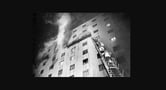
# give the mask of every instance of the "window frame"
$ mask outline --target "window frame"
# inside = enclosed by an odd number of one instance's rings
[[[92,32],[95,33],[96,33],[100,30],[97,29]]]
[[[63,69],[60,69],[58,72],[58,76],[61,76],[62,75]]]
[[[74,60],[74,56],[72,56],[74,55],[70,56],[70,61],[73,61]]]
[[[82,54],[84,55],[88,53],[88,49],[83,50],[83,53]]]
[[[78,35],[75,35],[77,34],[73,35],[73,39]]]
[[[40,72],[40,74],[43,74],[44,73],[44,69],[43,68]]]
[[[65,52],[64,51],[61,55],[61,57],[64,57],[65,56]]]
[[[86,41],[82,43],[82,46],[86,46],[87,45],[87,41]]]
[[[82,28],[86,27],[86,24],[85,24],[81,26],[84,27]]]
[[[75,69],[75,64],[71,64],[73,65],[70,65],[70,71]]]
[[[84,60],[83,58],[83,65],[85,65],[89,62],[88,59],[89,58],[85,58]]]
[[[83,33],[87,31],[87,30],[86,29],[81,32]]]
[[[72,32],[74,33],[78,30],[76,29]]]
[[[89,74],[89,69],[87,69],[83,71],[83,77],[87,77]]]
[[[99,67],[99,71],[103,71],[104,69],[104,65],[103,64],[99,64],[98,67]]]
[[[97,23],[92,26],[92,27],[96,27],[97,25]]]
[[[95,18],[91,21],[94,22],[96,21],[96,18]]]

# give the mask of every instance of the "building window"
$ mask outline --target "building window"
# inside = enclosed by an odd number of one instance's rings
[[[72,37],[75,38],[77,36],[75,35]]]
[[[98,32],[98,29],[94,31],[94,33]]]
[[[87,25],[85,24],[81,27],[85,27]]]
[[[83,60],[83,65],[84,65],[88,63],[88,58],[87,58]]]
[[[62,73],[63,69],[62,69],[58,71],[58,75],[59,77]]]
[[[83,33],[87,31],[88,30],[83,30]]]
[[[110,29],[106,32],[111,33],[113,32],[113,29]]]
[[[43,64],[44,67],[47,62],[46,60]]]
[[[54,65],[53,63],[49,68],[49,70],[53,69]]]
[[[71,62],[74,58],[74,56],[71,56],[70,59]]]
[[[75,68],[75,64],[71,65],[70,66],[70,70],[73,70]]]
[[[98,52],[97,54],[97,57],[98,59],[102,57],[101,56]]]
[[[65,52],[61,54],[61,56],[62,58],[65,54]]]
[[[104,68],[103,64],[100,64],[99,67],[99,71],[100,71],[104,70]]]
[[[41,70],[40,74],[43,74],[44,70]]]
[[[89,69],[88,69],[84,71],[83,72],[83,77],[85,77],[89,75]]]
[[[105,20],[103,21],[107,21],[109,18],[109,17],[107,17],[103,19]]]
[[[75,33],[77,30],[76,29],[72,32]]]
[[[70,59],[70,61],[74,60],[74,56],[71,56]]]
[[[42,56],[42,60],[49,59],[51,57],[47,54],[45,54]]]
[[[92,22],[95,22],[96,20],[97,19],[93,19]]]
[[[76,47],[74,47],[71,49],[71,53],[74,53]]]
[[[54,55],[52,59],[52,61],[55,61],[56,55]]]
[[[51,77],[52,75],[53,74],[49,74],[48,77]]]
[[[87,49],[83,51],[83,55],[88,53],[88,49]]]
[[[93,27],[96,27],[97,25],[98,24],[94,24]]]
[[[62,62],[61,60],[59,64],[60,64],[61,67],[63,65],[64,61],[63,59]]]
[[[87,45],[87,42],[85,42],[82,44],[83,46]]]

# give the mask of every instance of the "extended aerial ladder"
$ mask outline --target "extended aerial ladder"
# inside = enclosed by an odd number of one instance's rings
[[[94,42],[95,47],[101,58],[101,61],[103,65],[106,70],[107,73],[109,77],[123,77],[124,76],[122,72],[121,74],[119,67],[119,64],[116,62],[115,57],[114,57],[110,55],[111,56],[106,58],[103,54],[103,52],[102,54],[99,48],[102,47],[101,43],[98,39],[94,38],[92,38],[93,44]],[[104,48],[104,54],[106,50]]]

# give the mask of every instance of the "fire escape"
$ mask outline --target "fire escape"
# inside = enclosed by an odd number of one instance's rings
[[[101,42],[96,38],[92,38],[92,40],[98,53],[100,57],[100,59],[102,63],[103,64],[105,69],[106,69],[106,71],[109,77],[124,77],[124,73],[123,75],[124,71],[122,70],[120,70],[119,65],[116,60],[114,56],[113,57],[112,53],[109,53],[106,49],[105,51],[104,44]]]

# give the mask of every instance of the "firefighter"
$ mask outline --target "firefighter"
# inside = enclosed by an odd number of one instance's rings
[[[104,45],[101,41],[100,44],[100,46],[104,47]]]
[[[100,52],[103,57],[104,55],[104,47],[99,47]]]
[[[110,60],[110,55],[108,51],[104,51],[105,55],[104,53],[106,61],[108,62],[109,58]]]

